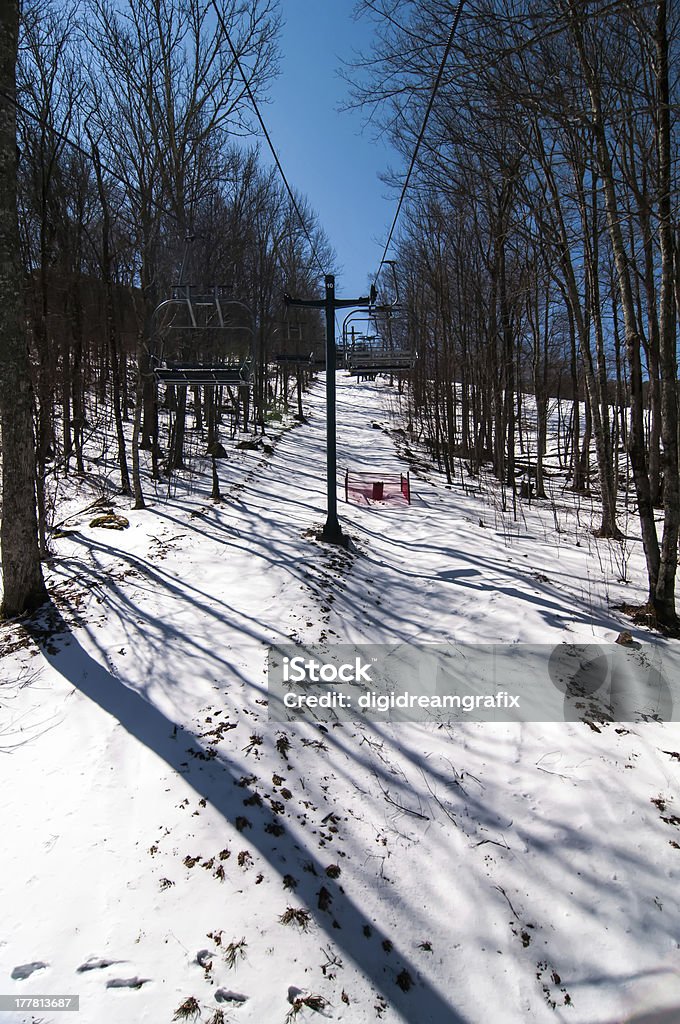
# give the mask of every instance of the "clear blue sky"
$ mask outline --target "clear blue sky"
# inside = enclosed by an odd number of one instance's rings
[[[366,293],[369,281],[377,270],[398,197],[388,195],[388,189],[377,176],[390,165],[399,166],[394,150],[361,132],[362,114],[358,112],[339,113],[337,107],[347,96],[347,86],[337,75],[342,58],[351,57],[353,49],[369,48],[371,27],[365,20],[353,21],[353,0],[282,0],[281,73],[270,89],[270,101],[260,109],[291,186],[305,193],[336,251],[339,271],[336,293],[341,297],[355,297]],[[268,151],[263,139],[262,154],[266,160]]]

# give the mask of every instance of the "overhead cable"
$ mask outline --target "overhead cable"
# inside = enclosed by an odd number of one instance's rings
[[[393,220],[378,269],[378,275],[385,262],[411,178],[425,133],[429,118],[443,75],[446,63],[449,56],[460,19],[465,0],[459,0],[444,53],[438,71],[429,100],[401,193]]]
[[[248,96],[278,170],[280,174],[288,195],[302,228],[304,234],[310,246],[312,258],[316,261],[324,277],[326,273],[317,253],[317,247],[311,237],[306,223],[301,213],[297,199],[289,183],[253,93],[247,76],[232,41],[223,16],[216,0],[210,0],[216,13],[219,23],[244,84]]]

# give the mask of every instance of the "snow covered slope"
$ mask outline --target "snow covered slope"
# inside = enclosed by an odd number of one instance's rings
[[[3,627],[0,689],[2,789],[0,994],[79,994],[81,1011],[72,1018],[49,1010],[4,1012],[1,1022],[78,1020],[78,1024],[164,1024],[175,1019],[272,1024],[311,1021],[507,1024],[556,1021],[590,1024],[645,1020],[653,1008],[669,1011],[659,1022],[680,1021],[680,795],[680,730],[676,724],[417,725],[269,723],[265,652],[269,642],[613,641],[626,624],[612,605],[644,599],[640,541],[629,540],[623,584],[620,549],[591,537],[589,516],[567,494],[523,509],[519,524],[503,511],[489,484],[477,495],[427,472],[412,476],[413,504],[405,508],[339,506],[355,547],[351,553],[321,545],[313,537],[325,517],[323,386],[320,380],[309,395],[310,421],[278,432],[272,449],[236,449],[219,468],[225,502],[210,502],[210,472],[157,497],[143,513],[117,505],[131,525],[120,532],[92,527],[86,497],[71,498],[49,577],[60,610],[36,628]],[[357,384],[339,375],[339,466],[405,471],[389,428],[386,384]],[[677,666],[674,643],[664,653]]]

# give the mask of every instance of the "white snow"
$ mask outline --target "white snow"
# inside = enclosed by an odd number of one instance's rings
[[[645,600],[641,545],[636,534],[622,548],[591,536],[591,514],[555,480],[552,501],[524,504],[516,523],[487,479],[477,495],[431,471],[411,472],[411,507],[338,505],[355,552],[322,545],[313,536],[325,518],[323,378],[307,396],[310,422],[277,430],[273,452],[234,449],[219,467],[224,503],[211,503],[209,465],[155,496],[141,513],[114,502],[131,527],[119,532],[90,527],[89,495],[68,491],[49,575],[63,619],[29,635],[22,625],[3,626],[0,746],[2,783],[0,994],[80,994],[79,1024],[168,1023],[192,996],[204,1020],[281,1024],[288,1020],[406,1021],[410,1024],[508,1024],[556,1021],[590,1024],[643,1021],[654,1008],[680,1013],[680,914],[677,879],[680,862],[680,730],[675,722],[590,726],[585,723],[424,725],[268,723],[265,658],[270,642],[613,642],[622,629],[660,645],[676,679],[679,645],[631,627],[614,605]],[[338,374],[339,467],[395,473],[408,469],[389,431],[392,391],[384,382],[358,384]],[[61,1012],[1,1013],[1,1022],[70,1021]],[[623,558],[629,582],[619,582]]]

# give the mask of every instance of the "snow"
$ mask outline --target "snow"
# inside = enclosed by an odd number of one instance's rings
[[[423,467],[411,474],[411,506],[338,504],[354,550],[323,546],[313,537],[325,518],[323,377],[307,395],[308,423],[284,423],[267,439],[274,451],[234,448],[219,466],[224,503],[211,503],[209,464],[154,495],[145,512],[114,503],[131,525],[122,532],[93,528],[88,495],[68,491],[62,498],[64,525],[48,572],[60,613],[41,628],[7,624],[2,631],[2,799],[0,993],[79,994],[81,1023],[171,1022],[178,1008],[193,996],[205,1021],[272,1022],[322,1020],[462,1024],[568,1021],[578,1024],[642,1023],[655,1008],[680,1016],[678,724],[647,722],[590,727],[585,723],[488,724],[274,723],[268,721],[266,655],[270,643],[612,643],[623,628],[649,643],[613,606],[644,600],[641,544],[631,535],[625,550],[591,536],[591,514],[555,480],[551,501],[523,505],[516,523],[487,479],[477,495]],[[384,382],[358,384],[338,374],[339,468],[405,473],[404,441],[390,429],[393,392]],[[3,1012],[6,1023],[70,1020],[50,1011]],[[678,644],[655,639],[676,679]]]

